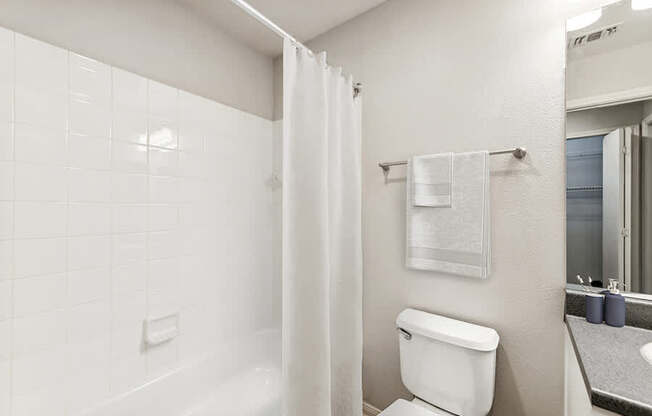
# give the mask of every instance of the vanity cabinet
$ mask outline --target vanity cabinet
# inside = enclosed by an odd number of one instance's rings
[[[568,331],[565,331],[565,405],[565,416],[605,416],[609,415],[618,416],[618,414],[592,405],[590,399],[581,371]]]

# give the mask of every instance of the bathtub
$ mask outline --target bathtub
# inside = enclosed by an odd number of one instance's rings
[[[280,341],[279,332],[274,330],[265,330],[230,344],[220,346],[214,354],[175,370],[130,392],[114,398],[82,413],[83,416],[131,416],[135,415],[152,416],[280,416],[281,391],[280,386]]]
[[[218,388],[208,400],[188,412],[183,416],[280,416],[280,369],[272,363],[268,363],[247,369],[236,375]]]

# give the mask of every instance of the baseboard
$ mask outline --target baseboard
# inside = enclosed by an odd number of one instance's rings
[[[366,416],[376,416],[380,414],[381,412],[382,411],[366,402],[363,402],[363,414]]]

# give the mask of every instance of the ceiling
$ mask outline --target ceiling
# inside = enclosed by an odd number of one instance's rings
[[[631,4],[631,0],[624,0],[609,5],[602,8],[602,16],[598,21],[587,27],[573,32],[568,33],[569,39],[579,35],[589,34],[596,31],[612,25],[618,25],[618,30],[616,35],[586,45],[578,48],[569,48],[568,53],[568,60],[569,62],[589,56],[606,53],[625,48],[645,42],[652,42],[652,9],[642,10],[632,10]]]
[[[382,3],[387,0],[247,0],[251,5],[301,42],[305,42]],[[278,36],[234,5],[230,0],[177,0],[196,12],[204,16],[225,32],[256,50],[270,56],[276,56],[282,53],[282,42]]]

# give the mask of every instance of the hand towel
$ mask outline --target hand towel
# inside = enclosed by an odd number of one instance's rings
[[[452,153],[415,156],[411,159],[413,171],[412,181],[408,184],[412,185],[413,205],[427,207],[451,207],[451,185],[453,164],[452,161]]]
[[[489,163],[489,152],[484,151],[456,154],[452,156],[451,208],[433,209],[429,207],[414,206],[411,186],[413,175],[412,159],[408,164],[407,208],[406,217],[406,267],[414,269],[435,271],[478,278],[487,278],[490,273],[491,253],[490,244]]]

